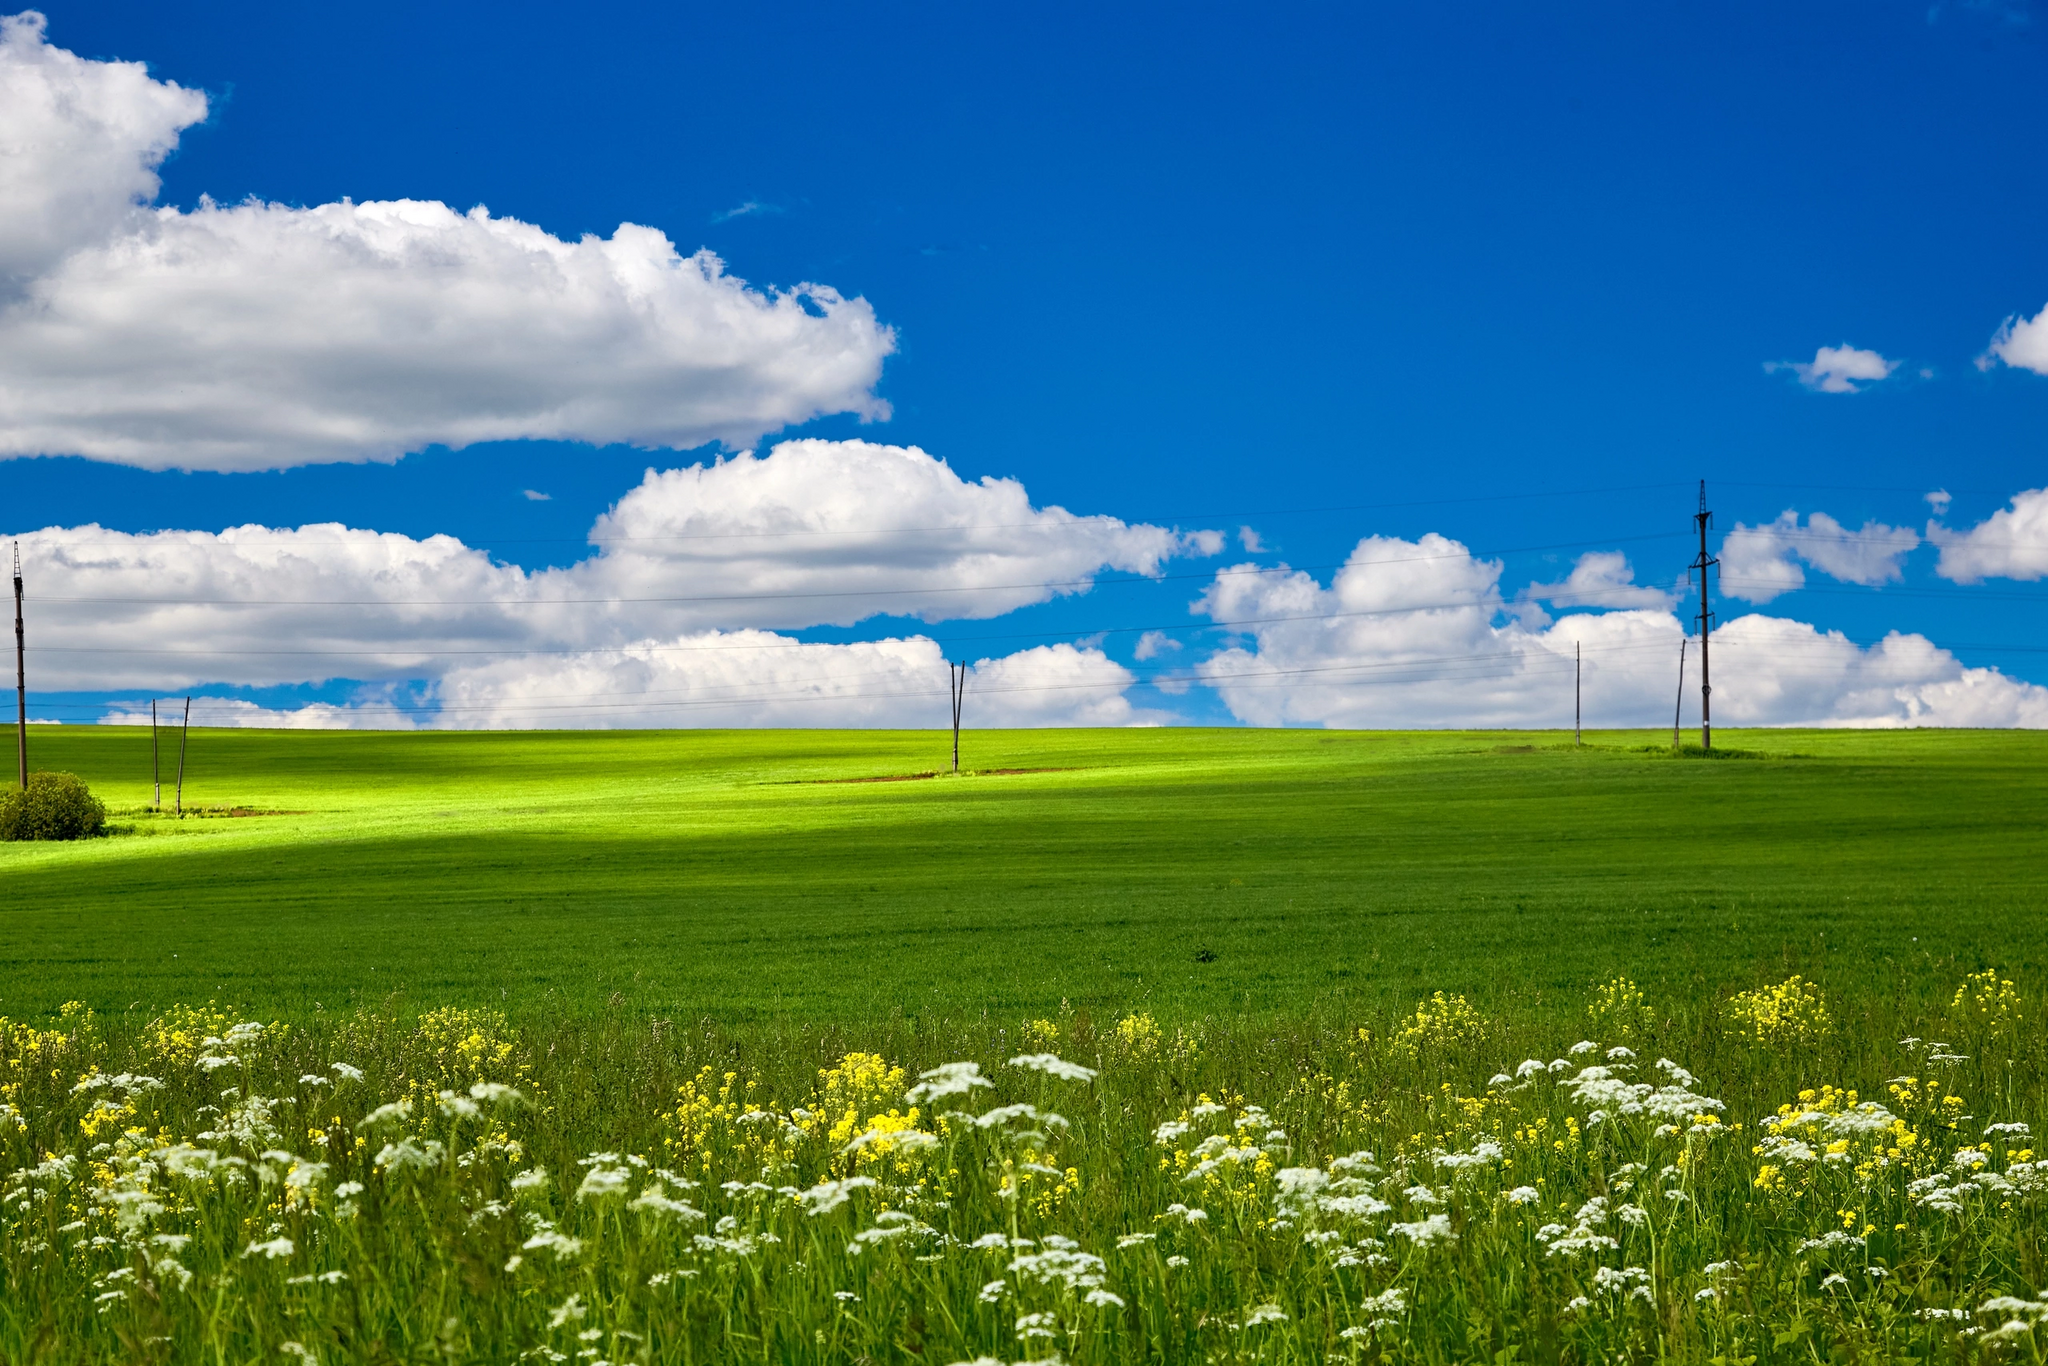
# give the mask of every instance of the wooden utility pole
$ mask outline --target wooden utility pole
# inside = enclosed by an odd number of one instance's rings
[[[1580,643],[1575,640],[1575,747],[1582,745],[1582,656]]]
[[[185,769],[186,741],[189,731],[189,722],[191,699],[189,694],[185,700],[184,717],[182,726],[176,792],[176,814],[182,818],[182,782]]]
[[[158,708],[157,699],[152,698],[151,707],[152,763],[153,793],[153,809],[160,811],[161,799]]]
[[[1690,638],[1682,635],[1678,677],[1678,688],[1674,708],[1673,746],[1675,751],[1680,749],[1680,718],[1684,685],[1683,677],[1686,648]]]
[[[953,740],[952,771],[957,774],[959,770],[959,739],[967,664],[963,661],[956,664],[949,663],[949,690],[951,699]]]
[[[28,770],[26,735],[25,666],[25,635],[23,613],[23,582],[18,541],[13,546],[13,588],[15,608],[15,631],[17,647],[17,748],[19,785],[22,790],[27,788]]]
[[[1690,569],[1697,572],[1699,580],[1700,608],[1697,619],[1702,641],[1702,751],[1710,751],[1711,745],[1709,644],[1714,617],[1710,607],[1708,578],[1710,569],[1720,562],[1708,553],[1707,532],[1713,517],[1706,504],[1703,478],[1700,482],[1699,507],[1694,517],[1699,537],[1699,552]]]

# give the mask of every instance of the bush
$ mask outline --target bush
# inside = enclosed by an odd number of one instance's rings
[[[93,797],[85,783],[68,772],[36,772],[29,775],[28,786],[0,797],[0,841],[45,840],[70,840],[100,836],[105,831],[106,811],[103,802]]]

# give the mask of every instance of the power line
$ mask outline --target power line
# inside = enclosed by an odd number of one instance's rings
[[[1219,520],[1461,505],[1662,490],[1683,486],[1683,480],[1651,483],[1414,500],[1328,505],[1310,507],[1117,516],[1110,514],[1078,514],[1056,507],[1041,510],[1036,521],[1001,523],[949,523],[920,526],[824,528],[721,532],[678,532],[647,536],[583,536],[549,537],[478,535],[474,543],[451,537],[469,549],[488,544],[583,544],[598,545],[709,540],[898,535],[990,530],[1065,530],[1090,522],[1115,522],[1129,529],[1165,522]],[[217,533],[175,528],[123,534],[98,540],[65,540],[67,545],[125,545],[142,538],[196,535],[220,538],[235,527]],[[269,540],[236,537],[229,545],[274,545],[357,544],[358,540],[318,540],[296,535]],[[369,536],[401,535],[417,544],[446,532],[420,537],[361,528]],[[1069,520],[1046,519],[1050,512],[1064,513]],[[26,533],[32,545],[40,533]]]
[[[1661,532],[1489,550],[1386,558],[1353,565],[1351,560],[1296,566],[1286,565],[1215,569],[1175,574],[1080,577],[1060,580],[972,585],[937,585],[898,589],[821,590],[792,592],[631,597],[612,595],[593,597],[375,599],[302,599],[63,596],[37,597],[38,602],[73,604],[240,607],[511,607],[611,606],[713,602],[787,601],[848,598],[917,597],[947,593],[974,593],[1092,588],[1219,578],[1301,573],[1331,569],[1468,559],[1673,539],[1684,533]]]

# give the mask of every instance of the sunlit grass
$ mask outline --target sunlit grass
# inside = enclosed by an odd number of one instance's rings
[[[1583,751],[1556,735],[1207,731],[978,733],[963,742],[972,768],[1056,770],[881,784],[835,780],[931,770],[947,753],[943,733],[814,732],[409,735],[195,731],[187,776],[188,807],[282,813],[183,820],[136,814],[149,795],[147,732],[65,727],[37,731],[31,761],[80,772],[137,833],[80,845],[0,845],[0,1012],[28,1018],[79,998],[106,1015],[213,997],[286,1018],[384,999],[559,1012],[623,1005],[676,1018],[872,1020],[890,1014],[1046,1013],[1065,998],[1098,1011],[1297,1015],[1312,997],[1378,1010],[1440,988],[1486,1003],[1504,984],[1569,1000],[1619,971],[1670,995],[1798,974],[1857,996],[1926,991],[1980,966],[2048,972],[2048,941],[2034,928],[2048,836],[2048,737],[2034,733],[1741,733],[1722,740],[1756,757],[1722,764],[1669,762],[1650,733],[1591,734]]]

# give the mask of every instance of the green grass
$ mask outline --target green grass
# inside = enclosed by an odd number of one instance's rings
[[[2048,955],[2040,920],[2048,737],[2024,732],[1745,732],[1722,737],[1744,759],[1706,764],[1672,757],[1656,733],[1599,733],[1579,752],[1557,735],[1201,730],[970,733],[964,753],[974,767],[1059,770],[888,783],[822,782],[933,770],[945,762],[945,736],[887,732],[362,733],[194,731],[186,804],[293,813],[179,821],[147,814],[149,739],[140,729],[50,728],[31,735],[33,766],[80,773],[134,833],[81,845],[0,845],[0,1015],[39,1017],[72,998],[112,1015],[213,998],[271,1018],[384,1000],[405,1008],[488,1003],[518,1014],[598,1011],[610,1004],[657,1017],[840,1022],[1047,1013],[1064,1000],[1100,1011],[1251,1017],[1388,1008],[1436,988],[1577,1010],[1587,985],[1623,970],[1653,989],[1707,994],[1800,971],[1846,993],[1938,995],[1978,966],[2037,977]]]

